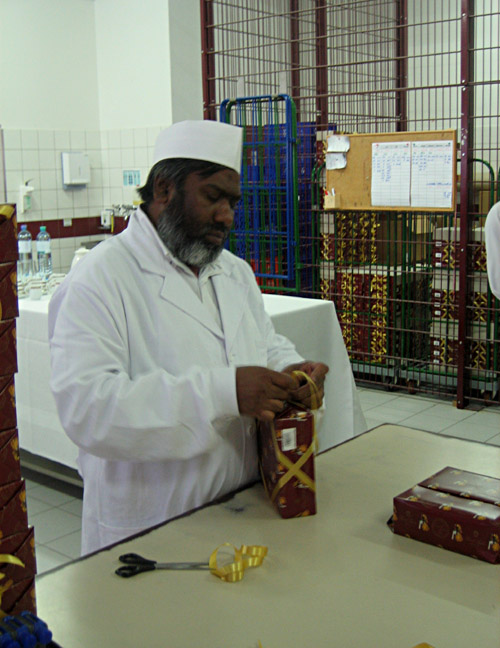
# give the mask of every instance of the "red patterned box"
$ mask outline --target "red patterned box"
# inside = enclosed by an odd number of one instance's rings
[[[0,486],[15,481],[19,481],[21,477],[19,457],[19,442],[16,428],[0,432]]]
[[[437,319],[458,319],[459,272],[457,271],[442,270],[435,270],[432,276],[431,298],[432,304],[432,318]],[[486,322],[488,318],[488,281],[486,273],[474,272],[468,280],[467,295],[467,300],[471,310],[472,322]]]
[[[1,360],[0,365],[0,376],[12,375],[17,372],[17,360],[16,337],[16,322],[14,318],[13,320],[0,321],[0,356]]]
[[[17,234],[17,223],[15,205],[3,204],[0,207],[0,258],[2,262],[17,261],[18,257]]]
[[[13,375],[0,377],[0,430],[14,428],[17,424],[16,406],[15,397],[15,384]]]
[[[36,563],[35,550],[34,527],[29,527],[22,531],[6,537],[0,538],[0,555],[5,554],[14,556],[24,563],[24,567],[18,565],[7,563],[0,563],[0,572],[4,574],[4,580],[12,580],[14,584],[28,578],[32,578],[36,573]]]
[[[18,316],[17,283],[17,266],[16,262],[10,262],[8,263],[0,263],[0,320],[7,320],[12,319]]]
[[[271,501],[282,518],[301,517],[316,514],[314,460],[315,445],[314,416],[310,411],[302,411],[291,407],[276,416],[275,420],[269,423],[259,423],[258,430],[260,468],[265,489]]]
[[[390,521],[390,526],[395,533],[443,548],[492,563],[500,563],[500,479],[495,478],[450,467],[447,467],[417,485],[395,497],[393,515]]]
[[[26,529],[28,525],[27,513],[25,484],[23,480],[19,480],[2,486],[0,486],[0,529],[4,537],[20,532]]]
[[[430,347],[431,361],[434,365],[457,366],[460,346],[458,340],[458,322],[454,320],[432,321],[430,332]],[[489,327],[483,324],[473,324],[471,328],[470,339],[467,339],[466,350],[466,358],[467,366],[476,369],[486,370],[493,367],[495,345],[493,339],[493,325]]]
[[[3,592],[1,604],[1,608],[4,613],[10,615],[17,615],[24,611],[29,611],[36,615],[35,578],[28,578],[14,584]]]
[[[460,240],[460,226],[450,226],[448,227],[437,228],[434,232],[434,237],[432,253],[432,262],[435,268],[459,268]],[[486,271],[486,255],[484,233],[484,228],[477,227],[473,229],[469,238],[469,245],[472,249],[471,254],[471,269],[475,271]]]

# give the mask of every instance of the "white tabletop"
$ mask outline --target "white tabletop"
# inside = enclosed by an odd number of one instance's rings
[[[208,507],[160,527],[150,533],[37,578],[38,615],[50,625],[56,641],[66,648],[115,647],[222,648],[257,648],[259,639],[264,648],[316,647],[361,648],[410,648],[425,641],[438,648],[495,648],[500,645],[500,567],[392,534],[386,523],[392,512],[392,497],[447,465],[500,477],[500,448],[390,425],[385,425],[332,449],[316,458],[318,515],[307,518],[282,520],[270,505],[260,484],[243,491],[227,502]],[[240,583],[225,583],[206,572],[155,571],[124,580],[114,574],[120,554],[132,551],[160,561],[205,560],[219,544],[225,543],[268,545],[269,553],[261,567],[248,570]]]
[[[331,369],[325,388],[325,399],[327,406],[320,425],[319,446],[321,450],[334,446],[364,431],[366,427],[355,386],[352,372],[333,304],[326,301],[285,296],[264,295],[265,306],[272,319],[277,331],[292,340],[301,354],[307,359],[324,361]],[[47,319],[49,298],[44,297],[40,300],[23,299],[19,301],[20,316],[17,323],[18,373],[15,378],[19,436],[21,449],[76,469],[77,447],[66,436],[60,424],[55,405],[49,386],[50,366]]]

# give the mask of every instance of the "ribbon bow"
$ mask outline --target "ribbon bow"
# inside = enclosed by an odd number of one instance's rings
[[[268,550],[266,546],[252,545],[242,545],[239,549],[230,543],[225,542],[218,546],[211,554],[209,560],[209,566],[212,574],[218,577],[225,582],[237,582],[243,579],[244,573],[247,568],[257,567],[261,565],[266,555]],[[217,555],[220,549],[227,546],[234,548],[234,561],[221,567],[217,566]]]
[[[17,557],[9,554],[0,554],[0,563],[8,563],[25,567],[24,563]],[[13,581],[10,579],[0,586],[0,606],[1,604],[1,600],[3,593],[7,591],[12,585]],[[2,580],[6,575],[0,572],[0,580]],[[6,615],[0,610],[0,618]]]

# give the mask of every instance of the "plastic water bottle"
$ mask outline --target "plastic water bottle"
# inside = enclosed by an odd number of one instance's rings
[[[26,281],[32,276],[33,272],[32,247],[32,237],[25,224],[23,224],[18,235],[18,244],[19,260],[18,267],[19,279],[22,281]]]
[[[46,230],[46,226],[41,226],[39,234],[37,235],[36,244],[37,250],[38,272],[39,278],[45,281],[49,279],[52,273],[51,242],[50,236]]]

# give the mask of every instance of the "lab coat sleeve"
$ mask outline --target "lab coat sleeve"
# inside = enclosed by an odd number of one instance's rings
[[[500,300],[500,202],[494,205],[488,214],[485,225],[485,240],[487,260],[487,269],[488,279],[491,290],[496,297]]]
[[[239,415],[236,395],[234,367],[203,368],[193,367],[177,378],[160,367],[131,380],[126,370],[129,359],[119,320],[104,302],[91,293],[90,289],[73,282],[70,291],[58,291],[52,299],[49,309],[49,337],[51,348],[51,386],[63,427],[70,438],[86,452],[112,460],[158,461],[169,459],[185,459],[207,452],[216,443],[220,424]]]

